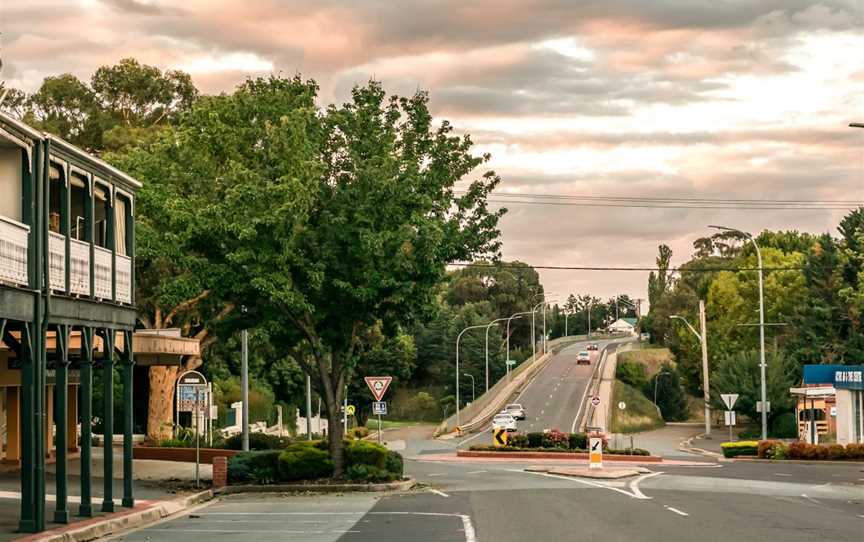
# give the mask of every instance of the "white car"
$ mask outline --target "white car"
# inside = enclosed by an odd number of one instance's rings
[[[526,416],[523,406],[520,404],[507,404],[502,412],[512,415],[516,420],[525,420]]]
[[[509,432],[516,431],[517,429],[516,419],[508,413],[500,413],[495,415],[492,422],[493,429],[497,429],[502,428]]]
[[[578,353],[577,360],[577,364],[589,364],[591,363],[590,354],[588,351],[581,351]]]

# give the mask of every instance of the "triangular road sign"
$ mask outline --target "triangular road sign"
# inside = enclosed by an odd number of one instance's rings
[[[392,377],[386,376],[381,377],[377,376],[368,376],[364,378],[367,385],[377,401],[381,401],[381,400],[388,388],[392,380]]]
[[[740,394],[721,394],[721,398],[727,407],[728,410],[732,411],[734,406]]]

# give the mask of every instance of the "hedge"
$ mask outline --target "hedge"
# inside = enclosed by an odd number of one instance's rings
[[[332,476],[333,470],[333,464],[328,453],[311,446],[294,446],[278,454],[279,481],[315,480]]]
[[[588,453],[588,449],[569,449],[557,447],[545,448],[546,447],[536,448],[529,448],[508,446],[504,447],[498,447],[491,445],[473,445],[469,447],[469,451],[483,451],[506,452],[542,452],[565,453]],[[605,449],[603,453],[618,455],[627,455],[650,456],[649,450],[638,448],[631,449]]]
[[[233,484],[240,483],[252,483],[261,484],[272,483],[279,480],[278,461],[281,450],[267,450],[265,451],[254,451],[237,454],[230,458],[228,462],[228,482]]]
[[[811,460],[864,460],[864,444],[849,444],[845,446],[838,444],[830,444],[816,445],[798,441],[787,444],[777,440],[759,441],[758,450],[758,457],[765,459],[788,459]]]
[[[721,447],[724,457],[729,458],[740,456],[757,456],[759,443],[758,441],[740,441],[736,442],[725,442],[721,444]]]
[[[281,437],[258,432],[251,432],[249,435],[249,450],[280,450],[285,449],[294,443],[290,437]],[[239,433],[226,439],[223,448],[234,450],[242,450],[242,434]]]

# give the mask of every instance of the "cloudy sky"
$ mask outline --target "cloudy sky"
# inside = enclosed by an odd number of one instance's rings
[[[4,78],[10,85],[33,91],[45,76],[69,71],[87,81],[94,68],[130,56],[159,67],[186,69],[204,92],[228,91],[246,76],[300,72],[321,82],[323,101],[343,101],[353,85],[375,77],[397,94],[429,89],[434,113],[473,135],[478,151],[489,151],[503,180],[500,192],[566,195],[864,201],[864,131],[847,128],[849,121],[864,120],[864,0],[571,0],[434,1],[430,0],[281,1],[277,0],[0,0]],[[672,246],[677,264],[689,258],[694,238],[707,234],[706,226],[716,222],[755,232],[765,229],[834,231],[842,210],[731,210],[594,207],[515,204],[503,221],[504,256],[540,265],[644,266],[653,264],[658,242]],[[645,296],[645,273],[543,271],[547,291]]]

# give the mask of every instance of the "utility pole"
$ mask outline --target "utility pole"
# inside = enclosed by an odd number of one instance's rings
[[[241,333],[241,386],[242,420],[241,424],[242,438],[242,451],[249,451],[249,407],[248,384],[248,330],[244,329]]]
[[[705,301],[700,299],[699,304],[701,339],[702,360],[703,378],[703,389],[705,425],[706,438],[710,438],[711,432],[711,426],[710,417],[711,413],[709,403],[710,399],[709,384],[709,373],[707,343],[707,333],[706,322]]]

